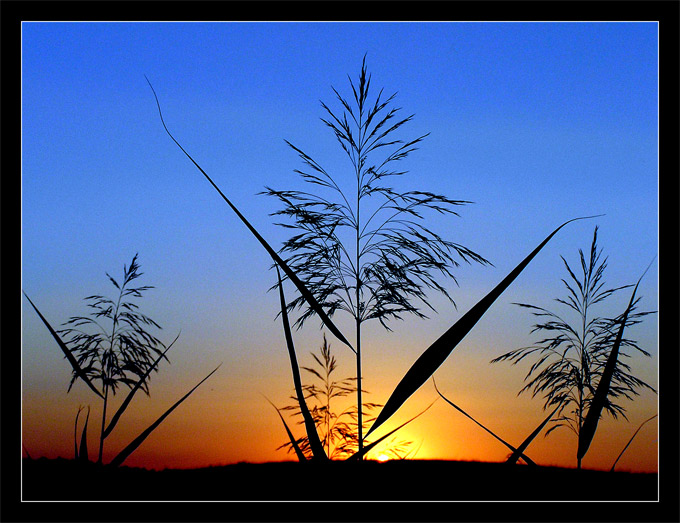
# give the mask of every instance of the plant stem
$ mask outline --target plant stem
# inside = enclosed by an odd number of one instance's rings
[[[361,296],[360,263],[360,224],[359,220],[360,212],[360,177],[359,168],[357,168],[357,176],[358,182],[357,186],[356,235],[356,331],[356,343],[355,347],[356,351],[357,371],[357,404],[358,442],[359,460],[362,461],[363,457],[362,451],[363,447],[363,424],[362,401],[362,377],[361,354],[361,325],[362,319]]]
[[[362,450],[363,448],[363,425],[362,402],[362,387],[361,378],[362,374],[361,365],[361,339],[360,335],[361,327],[361,322],[360,318],[357,318],[356,323],[356,347],[357,355],[356,359],[357,363],[357,398],[358,410],[357,414],[358,432],[358,441],[359,461],[363,460]]]
[[[582,308],[582,327],[580,345],[580,379],[578,385],[579,400],[578,409],[578,436],[577,441],[580,447],[581,431],[584,419],[584,395],[586,375],[588,364],[585,359],[587,348],[587,318],[589,299],[590,277],[589,270],[584,275],[584,280],[583,289],[581,293],[583,305]],[[581,457],[578,457],[578,449],[577,451],[577,469],[581,470]]]
[[[361,303],[361,283],[360,266],[361,252],[360,247],[361,233],[360,210],[362,183],[361,171],[363,162],[361,146],[363,139],[362,133],[363,127],[363,92],[360,96],[358,140],[356,148],[357,160],[355,166],[357,181],[356,210],[356,263],[355,267],[356,273],[356,345],[357,377],[357,416],[358,444],[359,460],[363,462],[363,423],[362,400],[362,377],[361,354],[361,325],[363,313]]]
[[[324,438],[326,442],[326,453],[329,458],[331,458],[331,452],[330,448],[331,440],[331,432],[330,402],[332,391],[332,384],[330,376],[331,368],[330,353],[324,355],[325,370],[326,404],[326,409],[324,414],[325,428],[325,433]],[[324,343],[325,341],[325,334],[324,336]]]
[[[109,388],[105,381],[104,386],[104,393],[103,408],[101,425],[100,440],[98,459],[97,463],[101,466],[103,458],[104,434],[106,415],[108,395]]]
[[[112,320],[112,328],[110,340],[110,355],[108,361],[106,361],[106,352],[102,361],[103,378],[102,383],[104,390],[104,395],[99,447],[98,464],[102,465],[103,456],[104,436],[109,387],[107,379],[109,375],[108,368],[111,363],[111,358],[113,357],[115,344],[116,328],[118,321],[118,314],[126,282],[124,282],[119,294]]]

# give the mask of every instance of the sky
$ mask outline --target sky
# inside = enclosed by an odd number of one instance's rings
[[[282,408],[294,390],[278,310],[278,295],[267,290],[276,282],[267,253],[164,132],[146,75],[157,92],[169,130],[270,244],[278,249],[289,233],[275,224],[276,201],[259,194],[264,188],[301,189],[300,160],[285,139],[340,173],[350,175],[335,139],[323,123],[321,102],[336,104],[332,87],[349,97],[349,77],[357,79],[364,55],[374,88],[397,93],[395,104],[414,119],[402,129],[406,138],[431,133],[401,165],[409,171],[397,183],[404,189],[426,190],[469,201],[457,218],[430,218],[433,229],[485,256],[494,266],[463,265],[454,271],[459,284],[445,282],[457,305],[432,295],[437,311],[426,321],[411,316],[391,324],[392,333],[368,323],[362,343],[364,382],[370,401],[383,403],[416,358],[561,223],[579,216],[602,216],[569,224],[552,239],[434,374],[442,393],[504,439],[517,445],[545,418],[542,398],[518,393],[530,365],[489,364],[494,357],[539,341],[531,331],[535,318],[512,303],[521,302],[559,310],[554,298],[564,297],[562,256],[578,267],[578,249],[588,250],[596,225],[599,245],[608,259],[606,282],[614,287],[634,283],[652,263],[639,288],[641,310],[658,310],[658,36],[656,23],[23,23],[22,27],[22,287],[54,327],[87,311],[84,296],[114,293],[106,272],[117,278],[137,252],[143,274],[139,283],[155,286],[138,303],[163,329],[158,336],[167,343],[181,332],[167,363],[152,377],[150,397],[138,395],[105,445],[104,461],[112,457],[216,366],[221,368],[163,422],[124,464],[159,469],[295,459],[277,448],[286,441],[285,430],[267,398]],[[32,456],[73,456],[73,421],[80,405],[90,405],[90,452],[96,452],[102,405],[80,381],[67,393],[71,370],[56,344],[27,301],[22,297],[22,442]],[[509,450],[442,400],[398,434],[419,458],[503,461]],[[656,394],[644,390],[632,402],[623,402],[629,420],[604,418],[582,466],[608,470],[640,424],[658,412]],[[635,374],[655,388],[659,385],[658,317],[652,314],[629,333],[652,356],[627,359]],[[575,467],[576,437],[561,428],[535,440],[526,452],[538,464]],[[616,466],[620,470],[658,471],[657,419],[645,425]],[[294,334],[300,365],[310,366],[323,337],[317,319]],[[418,413],[438,396],[428,381],[376,435],[380,435]],[[353,354],[329,334],[341,377],[354,375]],[[621,313],[630,295],[622,290],[601,311],[604,316]],[[351,322],[337,314],[338,327],[352,333]]]

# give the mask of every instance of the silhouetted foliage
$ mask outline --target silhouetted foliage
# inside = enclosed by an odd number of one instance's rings
[[[148,383],[150,372],[157,370],[157,366],[177,340],[179,335],[167,347],[147,331],[149,327],[161,328],[152,320],[138,311],[138,306],[130,299],[142,297],[142,293],[153,287],[147,286],[132,288],[129,283],[141,275],[135,254],[129,268],[125,266],[122,285],[107,273],[110,282],[120,291],[116,301],[99,295],[90,296],[85,299],[94,310],[90,317],[82,316],[73,317],[64,325],[72,325],[57,333],[24,291],[24,294],[59,346],[72,368],[73,374],[69,388],[69,392],[76,379],[80,379],[103,401],[98,464],[102,464],[104,440],[112,431],[132,400],[136,392],[141,389],[149,394]],[[217,370],[219,366],[204,378],[113,458],[110,464],[115,467],[122,464],[160,424],[163,420]],[[89,417],[89,407],[79,446],[77,441],[78,421],[82,406],[76,416],[74,431],[75,458],[79,461],[89,462],[89,455],[87,445],[87,428]],[[106,421],[109,392],[114,396],[119,382],[129,386],[129,391],[107,425]],[[110,319],[110,330],[100,324],[101,318]],[[97,380],[101,382],[104,394],[92,383]],[[87,328],[94,328],[94,333],[85,332]],[[65,342],[61,335],[72,337]],[[152,351],[157,358],[152,361]]]
[[[466,247],[443,238],[424,225],[425,212],[458,215],[455,209],[470,202],[419,190],[401,192],[384,184],[389,178],[406,174],[396,168],[396,164],[408,156],[427,135],[408,140],[399,139],[394,134],[413,118],[399,116],[400,108],[390,107],[396,93],[384,99],[382,89],[371,102],[369,94],[371,80],[364,57],[358,84],[349,79],[352,97],[344,97],[332,88],[342,108],[335,111],[321,101],[327,116],[320,119],[332,132],[350,161],[351,174],[344,175],[326,168],[293,144],[286,142],[299,156],[307,168],[297,171],[305,182],[313,186],[314,192],[266,188],[265,194],[276,198],[284,207],[272,215],[285,217],[291,221],[278,224],[296,232],[286,241],[280,251],[286,262],[331,317],[338,310],[346,312],[356,321],[357,405],[361,405],[361,323],[376,319],[389,330],[388,321],[409,313],[425,319],[422,305],[434,311],[426,291],[434,290],[454,301],[437,277],[456,280],[451,270],[461,261],[488,264],[486,259]],[[295,324],[299,327],[318,310],[301,294],[288,304],[289,310],[298,309],[303,311]],[[359,412],[360,439],[362,422]]]
[[[348,458],[358,451],[358,418],[356,405],[352,404],[340,411],[335,400],[356,393],[356,377],[348,377],[336,380],[335,374],[338,364],[324,333],[323,341],[318,354],[311,352],[315,365],[311,367],[300,367],[310,375],[314,381],[303,385],[306,401],[310,408],[311,415],[317,427],[321,441],[329,458],[339,460]],[[394,438],[384,452],[395,458],[404,457],[411,442]],[[383,406],[377,403],[363,402],[363,416],[364,428],[375,418],[370,416],[370,412]],[[312,455],[307,435],[294,441],[308,458]],[[284,407],[280,410],[291,411],[297,418],[301,415],[297,397],[291,396],[295,403]],[[293,441],[288,441],[278,448],[287,448],[289,452],[294,449]]]
[[[115,395],[120,383],[131,389],[137,384],[148,396],[149,392],[149,371],[154,370],[154,359],[163,353],[165,345],[153,335],[151,329],[162,329],[155,321],[139,311],[139,307],[133,300],[140,297],[153,286],[132,286],[132,282],[142,275],[136,253],[129,266],[124,266],[123,279],[119,282],[106,272],[108,279],[118,292],[118,296],[112,299],[101,295],[93,295],[85,298],[88,307],[92,310],[88,316],[73,316],[64,325],[68,327],[58,331],[84,373],[94,382],[100,381],[103,395],[102,431],[98,461],[102,461],[106,412],[110,394]],[[79,376],[74,370],[68,391]]]
[[[532,397],[541,395],[545,398],[544,409],[560,406],[558,413],[546,435],[559,427],[568,427],[578,438],[623,321],[625,328],[635,325],[653,311],[635,312],[640,298],[634,300],[625,314],[611,318],[596,315],[595,310],[616,292],[633,285],[607,288],[603,279],[607,264],[607,258],[601,259],[601,252],[598,248],[596,226],[588,257],[579,249],[581,273],[577,276],[565,258],[561,257],[568,276],[562,280],[567,292],[566,296],[555,300],[573,315],[573,320],[541,307],[522,303],[515,304],[531,311],[541,321],[534,325],[531,332],[547,333],[547,336],[534,345],[514,350],[492,360],[492,363],[509,360],[514,365],[525,359],[533,360],[520,393],[532,391]],[[616,361],[603,409],[615,419],[620,415],[627,419],[620,399],[632,400],[642,387],[654,391],[651,386],[633,375],[630,366],[621,358]],[[649,353],[641,348],[634,340],[622,338],[618,348],[620,357],[629,357],[623,350],[630,349],[649,357]]]
[[[432,309],[427,292],[435,289],[454,302],[438,278],[455,280],[452,270],[462,261],[489,264],[487,260],[467,248],[444,239],[422,224],[426,212],[457,215],[455,207],[471,203],[421,191],[400,192],[383,184],[384,179],[406,173],[395,169],[394,163],[407,157],[427,135],[406,142],[390,135],[413,118],[398,118],[398,108],[387,110],[395,95],[382,99],[382,89],[373,102],[368,97],[370,82],[364,59],[358,84],[349,79],[353,97],[344,98],[333,88],[342,109],[334,113],[323,101],[322,106],[328,116],[321,119],[332,131],[352,164],[353,175],[344,179],[332,173],[296,146],[287,142],[306,164],[305,171],[297,170],[304,182],[312,184],[316,192],[275,190],[267,186],[265,194],[277,198],[284,208],[272,214],[289,218],[290,222],[278,225],[297,231],[277,253],[173,136],[165,125],[157,96],[156,101],[165,131],[208,181],[268,253],[274,263],[301,293],[290,302],[283,301],[283,282],[279,274],[277,285],[282,303],[281,312],[299,405],[305,420],[305,426],[320,459],[327,459],[300,386],[299,372],[287,313],[296,309],[302,312],[295,324],[299,329],[310,316],[318,315],[323,325],[356,354],[357,405],[362,405],[361,328],[363,322],[377,318],[388,330],[388,321],[409,313],[424,318],[422,306]],[[422,353],[399,383],[367,432],[368,436],[394,414],[412,394],[426,382],[499,297],[558,231],[571,222],[594,216],[569,219],[554,230],[500,282]],[[338,310],[346,311],[355,321],[355,347],[350,343],[330,318]],[[359,459],[382,440],[401,428],[404,424],[363,448],[362,409],[357,409],[358,449],[349,459]],[[554,410],[516,450],[509,460],[514,460],[554,414]],[[611,319],[609,334],[614,338],[617,324],[630,325],[637,316]],[[281,417],[291,442],[302,461],[306,460],[278,408],[274,406]],[[616,382],[611,390],[617,394]]]
[[[142,297],[144,292],[154,287],[152,286],[131,287],[132,281],[142,276],[136,253],[129,267],[124,266],[123,277],[120,283],[107,273],[106,274],[112,284],[118,291],[118,296],[114,299],[99,295],[93,295],[85,298],[88,307],[92,309],[89,316],[73,316],[64,325],[70,326],[57,332],[65,337],[65,342],[76,358],[82,369],[92,380],[101,382],[102,390],[109,390],[114,396],[120,383],[132,388],[151,366],[154,358],[162,353],[163,343],[151,333],[151,328],[162,329],[156,322],[139,311],[139,306],[131,300]],[[141,388],[145,393],[149,394],[147,377],[142,383]],[[69,390],[78,376],[74,371]],[[95,332],[86,332],[85,328],[90,328]],[[106,320],[106,325],[102,325],[102,319]]]

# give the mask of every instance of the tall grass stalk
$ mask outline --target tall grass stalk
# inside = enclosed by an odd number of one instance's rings
[[[317,220],[312,232],[319,233],[322,245],[332,238],[338,239],[334,229],[345,226],[353,231],[354,255],[350,254],[342,241],[336,241],[330,249],[323,248],[309,259],[308,269],[318,262],[330,270],[325,279],[331,287],[320,286],[316,278],[309,279],[310,272],[298,265],[299,257],[285,261],[278,255],[172,135],[165,124],[158,99],[150,82],[164,129],[173,141],[199,170],[266,250],[275,263],[296,286],[302,295],[288,304],[289,310],[299,306],[306,310],[297,323],[299,327],[309,315],[317,314],[327,328],[356,354],[357,368],[357,405],[361,405],[361,325],[365,320],[378,319],[384,326],[387,319],[400,317],[405,312],[425,316],[410,299],[417,298],[430,308],[425,291],[432,288],[448,295],[447,290],[437,282],[432,273],[437,272],[453,278],[449,268],[458,264],[456,256],[467,262],[488,263],[484,258],[461,245],[446,241],[419,223],[424,210],[456,215],[454,207],[470,203],[420,191],[400,193],[378,183],[383,178],[405,174],[391,169],[391,164],[405,158],[425,136],[406,142],[388,137],[413,117],[397,118],[398,108],[384,111],[395,95],[382,101],[382,90],[372,107],[368,103],[369,82],[364,59],[358,89],[350,81],[357,108],[353,110],[348,101],[337,95],[358,129],[353,130],[345,114],[343,123],[324,105],[330,117],[325,122],[334,132],[352,161],[357,182],[355,196],[349,197],[318,164],[295,146],[289,144],[317,173],[302,173],[304,178],[312,184],[336,191],[344,202],[337,205],[328,203],[320,212],[314,212],[314,207],[325,200],[296,204],[290,200],[300,197],[306,199],[306,193],[268,190],[270,194],[292,205],[280,213],[296,218]],[[354,316],[356,329],[356,347],[351,345],[329,317],[339,308],[343,308]],[[361,221],[362,201],[373,195],[382,197],[382,203],[371,209],[367,219]],[[369,152],[391,151],[376,164],[367,164]],[[336,290],[340,301],[326,299]],[[356,207],[352,209],[351,200],[355,201]],[[361,429],[363,422],[360,418],[358,425]]]
[[[397,169],[398,163],[410,155],[427,135],[407,140],[396,137],[398,133],[414,116],[400,116],[400,108],[391,106],[396,94],[383,98],[383,89],[371,100],[371,80],[364,57],[358,81],[349,80],[352,95],[344,97],[333,87],[339,106],[336,111],[321,101],[326,116],[320,119],[330,130],[349,160],[348,168],[329,169],[296,146],[286,141],[304,163],[305,170],[295,170],[310,187],[309,191],[267,189],[264,194],[275,197],[283,207],[272,214],[289,220],[278,225],[294,230],[294,235],[284,242],[281,253],[287,255],[286,261],[330,316],[339,310],[350,315],[355,327],[355,339],[359,449],[363,446],[362,393],[362,326],[366,321],[377,320],[388,330],[388,321],[409,313],[425,319],[423,307],[433,310],[426,291],[437,291],[453,301],[447,289],[438,281],[439,277],[456,280],[451,270],[461,261],[488,264],[486,259],[464,246],[444,239],[423,224],[427,213],[457,215],[456,208],[470,203],[419,190],[399,192],[384,182],[407,173]],[[318,311],[302,294],[288,304],[289,310],[299,308],[302,312],[295,325],[299,327]]]
[[[635,341],[623,337],[624,328],[640,323],[642,318],[652,312],[635,312],[639,299],[635,299],[635,290],[626,311],[615,319],[597,315],[597,309],[615,293],[632,285],[607,288],[604,281],[607,259],[602,259],[597,243],[598,228],[596,226],[588,255],[579,249],[580,277],[576,274],[564,257],[561,257],[568,277],[561,280],[567,292],[566,296],[555,300],[574,316],[569,318],[534,305],[520,303],[516,305],[530,310],[541,321],[533,326],[532,332],[546,332],[547,336],[534,345],[514,350],[495,358],[492,362],[508,361],[515,365],[527,358],[534,360],[525,378],[526,383],[519,394],[532,390],[532,396],[544,395],[544,409],[559,407],[558,414],[546,435],[560,427],[568,427],[578,439],[577,461],[578,469],[594,434],[600,415],[603,410],[615,419],[620,415],[625,418],[625,408],[618,402],[619,398],[633,399],[639,388],[654,389],[632,374],[630,366],[618,357],[624,348],[630,348],[644,355],[649,356]]]
[[[66,344],[85,374],[92,380],[99,381],[103,392],[103,399],[99,450],[97,462],[102,464],[105,434],[107,409],[111,395],[115,395],[119,386],[123,384],[131,388],[138,384],[145,393],[149,394],[147,370],[152,368],[152,354],[163,354],[164,344],[151,333],[151,328],[160,329],[159,325],[149,317],[141,313],[133,298],[141,298],[144,292],[154,287],[150,286],[132,286],[133,282],[142,275],[136,254],[128,266],[124,266],[123,277],[120,283],[106,272],[107,277],[118,292],[118,296],[112,299],[101,295],[88,296],[85,300],[92,311],[89,316],[75,316],[69,319],[58,333],[66,338]],[[69,390],[79,375],[74,372],[69,386]],[[102,320],[108,320],[108,326],[103,325]]]
[[[129,267],[125,266],[121,284],[107,273],[109,280],[120,293],[116,300],[97,295],[87,297],[88,306],[94,310],[89,317],[83,316],[72,317],[65,323],[68,327],[58,331],[54,329],[24,291],[23,293],[57,343],[72,367],[72,378],[67,391],[70,391],[75,381],[80,378],[103,402],[99,449],[97,463],[102,465],[104,441],[111,432],[139,389],[149,395],[149,377],[152,371],[156,371],[161,359],[168,361],[166,354],[178,339],[179,335],[167,347],[149,332],[150,327],[161,328],[150,318],[139,311],[139,307],[131,298],[141,298],[144,291],[152,288],[151,286],[131,287],[130,283],[141,275],[136,254]],[[186,399],[220,367],[218,366],[162,415],[148,428],[113,458],[110,465],[119,466],[172,411]],[[109,390],[114,396],[121,383],[131,389],[107,425],[106,418]],[[90,410],[88,405],[88,412],[81,438],[80,449],[77,442],[77,425],[82,406],[78,411],[75,422],[75,458],[88,462],[87,431]],[[111,320],[110,331],[100,324],[101,318]],[[103,388],[104,394],[94,385],[94,381],[100,381]],[[66,341],[61,336],[70,337]],[[152,361],[152,355],[158,356]]]

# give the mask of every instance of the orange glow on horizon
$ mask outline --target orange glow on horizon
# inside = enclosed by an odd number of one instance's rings
[[[217,407],[205,397],[172,413],[123,464],[130,466],[156,469],[173,468],[197,468],[243,462],[296,461],[295,455],[276,448],[287,440],[281,421],[269,404],[255,405],[241,413],[228,404]],[[407,459],[423,459],[502,462],[511,453],[506,447],[467,418],[440,400],[431,409],[395,435],[400,440],[413,442],[407,450],[415,451]],[[77,408],[48,402],[45,407],[25,404],[23,442],[32,457],[73,457],[73,421]],[[630,423],[605,419],[601,422],[592,445],[583,462],[583,468],[608,470],[644,417],[640,409],[629,413]],[[517,446],[538,424],[544,415],[534,402],[526,401],[532,407],[526,411],[508,408],[508,412],[516,411],[517,415],[505,419],[481,403],[465,401],[465,410],[511,444]],[[531,444],[526,452],[538,464],[575,468],[576,437],[565,429],[558,429],[546,438],[541,434]],[[654,420],[643,427],[617,465],[617,470],[640,472],[658,472],[657,424]],[[104,462],[109,461],[163,411],[164,406],[147,410],[142,407],[130,412],[130,417],[122,421],[105,443]],[[419,408],[429,405],[430,397],[418,392],[392,425],[388,422],[385,433],[417,414]],[[96,457],[100,421],[98,408],[93,404],[88,433],[89,454]],[[382,444],[373,459],[381,460],[390,455]],[[291,430],[298,437],[303,434],[303,427],[289,422]],[[207,414],[211,412],[217,415],[211,419]]]
[[[272,360],[272,371],[260,374],[231,373],[224,367],[173,412],[123,464],[160,470],[167,468],[196,468],[246,462],[296,461],[295,454],[276,449],[287,441],[285,430],[276,412],[263,397],[262,392],[280,408],[291,403],[290,364],[283,353]],[[486,356],[472,356],[466,347],[461,347],[436,373],[437,387],[451,400],[507,442],[516,446],[544,419],[541,400],[516,394],[523,378],[521,370],[489,365]],[[431,383],[425,383],[373,437],[379,437],[420,413],[435,400],[430,409],[376,448],[373,459],[391,455],[385,446],[393,440],[411,442],[404,452],[411,459],[502,462],[511,452],[503,444],[438,397]],[[79,405],[91,405],[88,438],[90,456],[97,456],[102,404],[81,383],[77,383],[68,395],[64,386],[56,390],[25,389],[23,397],[23,443],[32,457],[73,457],[74,447],[73,422]],[[108,461],[204,376],[183,374],[181,365],[174,364],[154,378],[151,396],[137,395],[105,444],[104,463]],[[641,422],[657,412],[656,395],[644,391],[635,401],[625,404],[630,422],[605,417],[600,423],[594,441],[583,462],[583,468],[608,470]],[[372,353],[366,358],[365,401],[384,403],[413,357],[405,349],[396,350],[400,358],[387,365]],[[538,464],[575,468],[576,438],[569,430],[561,427],[545,438],[541,433],[525,452]],[[617,464],[616,469],[638,472],[658,472],[657,419],[645,425]],[[345,378],[352,363],[350,354],[338,350],[339,376]],[[295,437],[304,435],[304,428],[283,412]],[[60,360],[56,380],[68,384],[68,371]],[[300,350],[300,365],[308,365],[309,354]],[[123,399],[116,397],[116,406]]]

